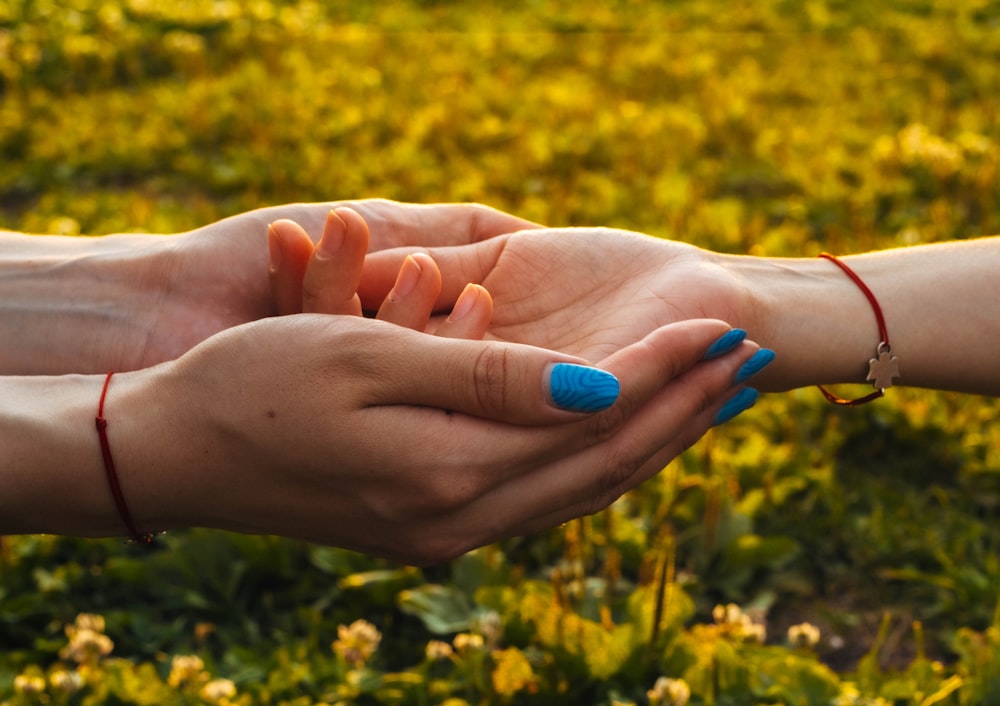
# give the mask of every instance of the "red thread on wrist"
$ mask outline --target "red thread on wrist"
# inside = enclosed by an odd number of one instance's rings
[[[877,389],[867,395],[854,399],[841,399],[821,385],[817,386],[827,400],[834,404],[846,406],[856,406],[870,402],[883,396],[885,388],[892,386],[892,379],[899,376],[897,359],[892,355],[887,328],[882,310],[874,294],[857,274],[845,263],[830,253],[822,252],[818,256],[836,264],[859,288],[869,301],[877,321],[880,341],[876,349],[876,357],[869,361],[869,372],[866,380],[872,381]],[[880,385],[880,379],[884,381],[885,375],[889,378],[887,384]]]
[[[133,520],[124,497],[117,474],[108,439],[107,430],[108,422],[103,416],[104,406],[109,385],[114,372],[108,372],[105,378],[99,402],[95,423],[99,438],[106,475],[118,512],[131,537],[131,542],[149,545],[155,536],[151,533],[143,533],[139,532]]]

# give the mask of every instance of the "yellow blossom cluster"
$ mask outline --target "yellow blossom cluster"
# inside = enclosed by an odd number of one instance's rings
[[[821,635],[820,630],[814,625],[808,622],[805,622],[788,627],[787,634],[788,643],[794,647],[805,648],[809,649],[813,648],[819,643]]]
[[[203,660],[199,656],[187,655],[178,655],[173,657],[170,672],[168,676],[168,684],[174,688],[180,688],[186,685],[199,683],[208,679]]]
[[[227,706],[236,695],[237,691],[235,684],[231,680],[223,678],[218,678],[207,682],[199,692],[200,697],[213,706]]]
[[[691,697],[691,689],[687,682],[683,679],[659,677],[652,688],[647,693],[650,706],[686,706]]]
[[[752,642],[763,643],[766,638],[766,629],[764,625],[754,621],[752,617],[736,604],[732,603],[724,605],[717,605],[713,610],[713,618],[721,634],[742,642]]]
[[[333,651],[347,662],[351,667],[362,667],[376,651],[381,640],[381,633],[374,625],[367,621],[359,619],[347,626],[343,625],[338,626],[338,638],[332,644]]]
[[[70,641],[59,653],[62,658],[82,664],[92,664],[107,656],[112,652],[114,645],[113,641],[104,633],[105,623],[103,616],[88,614],[79,614],[72,625],[66,626],[65,632]]]

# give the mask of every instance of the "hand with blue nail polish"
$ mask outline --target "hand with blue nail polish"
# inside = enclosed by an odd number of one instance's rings
[[[176,339],[171,360],[152,335],[143,355],[125,362],[80,351],[80,371],[101,365],[101,375],[1,377],[5,493],[0,498],[0,534],[34,532],[103,536],[121,533],[121,523],[103,485],[91,481],[103,475],[92,434],[81,434],[79,420],[91,417],[107,364],[117,369],[105,410],[131,516],[146,531],[195,526],[291,536],[417,563],[440,561],[501,538],[535,531],[599,510],[651,475],[735,410],[736,377],[757,347],[721,321],[700,319],[662,326],[650,309],[625,310],[617,321],[598,305],[588,292],[566,312],[555,328],[519,323],[536,299],[546,306],[560,301],[558,293],[532,289],[519,307],[507,286],[507,317],[478,341],[460,323],[481,301],[463,307],[460,264],[442,254],[453,273],[440,272],[429,253],[409,252],[397,261],[377,302],[363,291],[374,253],[364,254],[365,227],[379,208],[363,208],[360,220],[342,209],[329,216],[317,245],[297,231],[297,220],[276,219],[314,210],[266,210],[255,216],[262,237],[271,221],[271,275],[279,285],[271,299],[264,295],[267,259],[262,247],[255,250],[259,269],[238,264],[246,249],[234,248],[232,272],[215,270],[214,286],[244,293],[261,311],[243,311],[232,298],[218,297],[214,303],[229,314],[221,331],[212,320]],[[469,209],[407,209],[441,231],[439,242],[494,234],[491,228],[524,223],[472,208],[481,224],[467,229],[441,220]],[[175,238],[168,253],[211,254],[220,235],[250,221],[238,220]],[[174,316],[170,297],[161,298],[151,326],[182,326],[190,320]],[[419,229],[409,232],[397,221],[398,243],[419,242]],[[169,259],[150,269],[182,274],[186,267]],[[361,306],[392,313],[373,320],[357,315]],[[431,309],[451,312],[430,317],[438,336],[421,331]],[[386,239],[386,221],[376,221],[370,240]],[[35,373],[60,365],[57,358],[45,358]],[[281,283],[290,272],[296,289],[289,295]],[[106,264],[113,258],[86,258],[86,265]],[[123,240],[98,242],[108,252]],[[386,268],[377,264],[370,270],[376,280]],[[137,362],[160,365],[131,370]],[[17,339],[30,350],[31,336]],[[640,302],[653,293],[636,290]],[[77,250],[95,246],[80,240]]]
[[[738,369],[735,381],[737,384],[741,384],[753,377],[757,375],[775,360],[776,355],[771,349],[760,349]]]

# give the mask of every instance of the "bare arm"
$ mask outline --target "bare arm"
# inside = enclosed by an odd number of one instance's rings
[[[171,236],[127,234],[92,237],[32,236],[0,231],[0,374],[96,373],[139,369],[177,358],[195,345],[221,330],[277,313],[268,286],[267,225],[286,217],[300,222],[311,237],[318,238],[330,208],[349,203],[371,227],[371,250],[404,245],[461,244],[532,226],[528,222],[476,204],[415,205],[374,199],[360,201],[273,206],[237,215],[186,233]]]
[[[535,531],[603,508],[693,443],[712,425],[750,405],[741,369],[758,347],[733,337],[726,323],[709,320],[685,322],[661,329],[603,362],[601,367],[621,381],[621,394],[607,411],[584,415],[560,406],[553,363],[583,361],[535,347],[442,338],[359,317],[306,314],[271,318],[232,328],[205,341],[174,362],[112,377],[103,416],[122,490],[139,532],[190,526],[207,526],[251,533],[281,534],[416,562],[436,562],[507,536]],[[109,491],[95,421],[104,375],[0,377],[0,534],[42,532],[93,536],[126,534]],[[724,355],[708,355],[719,338],[727,342]],[[592,389],[571,384],[571,398]]]
[[[842,258],[871,289],[883,310],[894,356],[898,358],[900,377],[895,384],[1000,396],[1000,237],[894,249]],[[761,259],[738,257],[721,261],[753,294],[741,316],[757,339],[778,352],[776,363],[762,377],[761,386],[784,389],[814,384],[864,381],[879,339],[873,308],[858,287],[835,264],[823,259]]]
[[[532,343],[599,360],[658,326],[681,320],[704,317],[720,319],[747,330],[752,339],[778,353],[774,364],[759,377],[762,390],[782,390],[817,384],[864,382],[880,339],[871,305],[853,281],[831,261],[818,258],[774,258],[722,255],[687,244],[619,230],[582,228],[526,231],[461,248],[429,248],[445,275],[443,307],[466,281],[482,283],[493,295],[496,313],[488,334],[502,340]],[[898,358],[901,375],[896,384],[995,395],[1000,393],[1000,236],[843,257],[875,294],[884,312],[893,352]],[[405,250],[373,254],[366,262],[366,281],[362,283],[362,299],[384,296]]]

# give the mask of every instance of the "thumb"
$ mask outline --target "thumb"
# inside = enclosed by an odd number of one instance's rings
[[[370,405],[410,405],[436,408],[514,424],[550,424],[580,420],[580,416],[608,409],[617,399],[620,386],[615,375],[595,367],[582,359],[527,345],[492,341],[477,341],[436,337],[396,327],[383,333],[393,340],[371,341],[382,354],[396,350],[387,360],[398,361],[383,378],[384,383],[373,389],[367,401]]]

